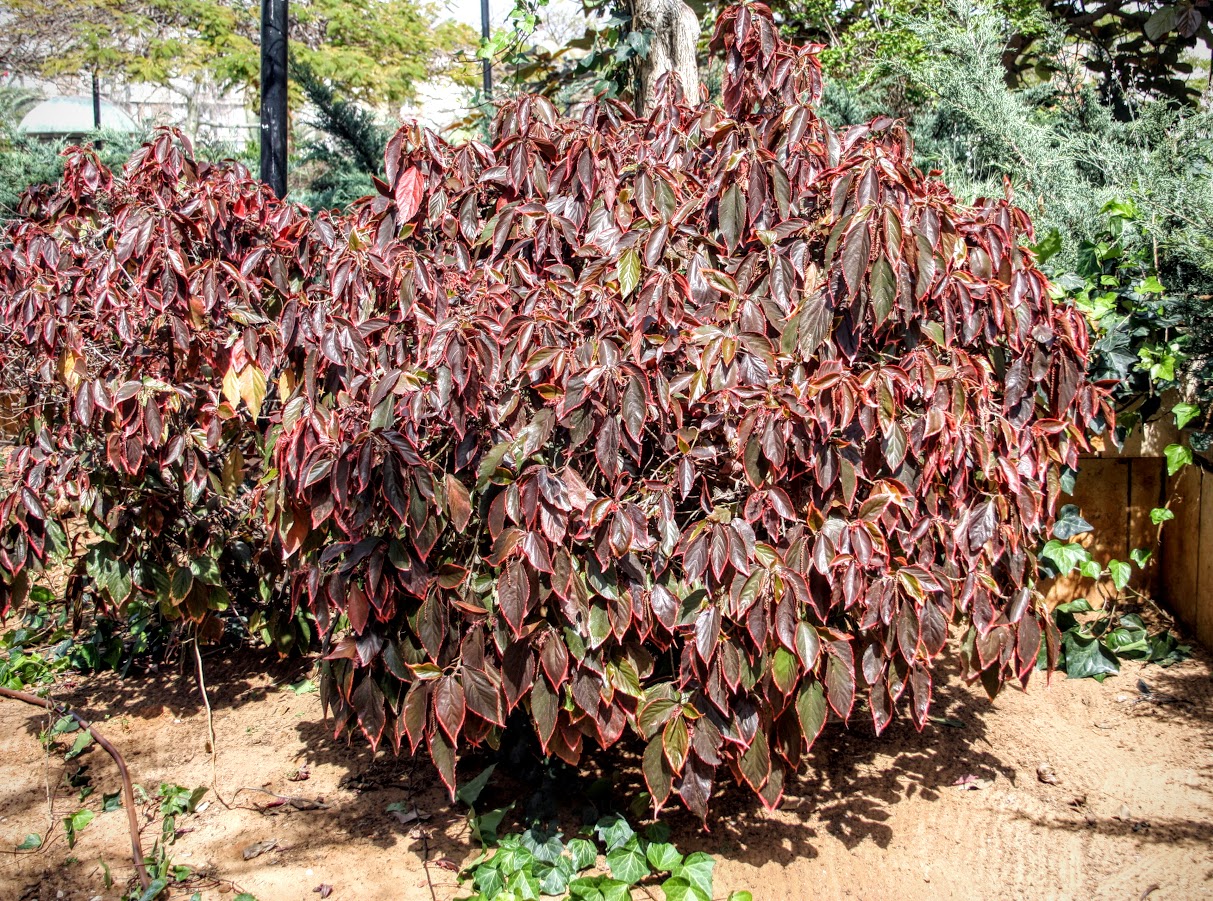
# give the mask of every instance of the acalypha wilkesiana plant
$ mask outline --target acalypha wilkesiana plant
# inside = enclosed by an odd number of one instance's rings
[[[965,675],[995,691],[1005,680],[1027,680],[1043,643],[1056,654],[1056,636],[1035,589],[1037,546],[1088,432],[1114,420],[1103,390],[1084,378],[1089,339],[1080,313],[1054,301],[1024,242],[1032,229],[1025,213],[1003,200],[966,205],[913,167],[907,134],[890,118],[835,132],[814,113],[821,86],[816,50],[783,42],[765,5],[747,2],[721,15],[712,46],[725,57],[723,104],[685,102],[671,79],[646,117],[604,98],[564,117],[543,97],[523,96],[501,105],[486,143],[452,146],[414,125],[392,138],[378,195],[316,219],[271,198],[239,169],[195,165],[163,134],[117,178],[70,167],[56,204],[34,204],[11,230],[3,262],[4,359],[70,357],[71,366],[42,365],[58,393],[10,467],[17,487],[3,503],[3,565],[10,592],[39,564],[49,521],[103,500],[82,483],[100,478],[63,461],[68,439],[112,445],[88,459],[112,484],[135,479],[191,488],[171,508],[184,516],[203,503],[250,526],[252,572],[272,574],[284,604],[311,611],[324,642],[323,698],[340,731],[358,727],[372,743],[426,750],[451,788],[460,747],[498,741],[509,717],[528,717],[545,751],[575,763],[587,744],[607,747],[629,731],[647,740],[642,769],[656,807],[675,796],[704,817],[719,769],[725,767],[772,806],[831,713],[844,720],[862,703],[880,731],[902,705],[919,728],[929,714],[933,663],[958,622]],[[137,573],[148,553],[135,546],[123,559],[139,589],[205,619],[194,586],[222,587],[226,572],[176,575],[189,561],[161,562],[165,586]],[[166,326],[162,357],[186,355],[193,367],[135,391],[120,356]],[[170,159],[183,158],[147,224],[116,221],[124,203]],[[200,539],[185,531],[178,552],[195,558]],[[129,336],[113,323],[142,311]]]

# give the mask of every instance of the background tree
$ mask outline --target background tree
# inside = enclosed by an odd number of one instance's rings
[[[8,21],[0,40],[0,65],[18,75],[62,80],[93,72],[107,78],[179,89],[186,103],[205,82],[220,88],[256,88],[258,80],[257,7],[232,0],[3,0],[0,6]],[[339,85],[348,98],[373,105],[398,104],[414,97],[416,85],[436,75],[447,74],[464,79],[475,37],[468,27],[442,19],[438,7],[423,0],[299,0],[291,4],[293,50],[322,78]]]

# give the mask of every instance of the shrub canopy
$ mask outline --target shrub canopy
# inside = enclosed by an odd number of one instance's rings
[[[147,387],[108,405],[90,402],[126,455],[93,454],[88,464],[121,483],[135,445],[157,448],[182,435],[178,458],[157,449],[147,478],[184,464],[165,484],[197,484],[257,511],[269,528],[255,554],[284,561],[290,605],[312,611],[325,643],[323,697],[339,731],[358,727],[372,743],[427,750],[449,787],[461,748],[497,740],[511,715],[529,717],[545,751],[575,763],[587,745],[609,746],[630,731],[647,739],[643,771],[657,808],[674,796],[705,817],[717,772],[726,767],[771,805],[832,712],[845,721],[860,703],[881,731],[902,703],[919,729],[927,721],[933,669],[953,622],[969,625],[961,646],[966,675],[994,691],[1006,680],[1027,680],[1043,642],[1055,656],[1056,634],[1035,592],[1036,549],[1055,508],[1062,466],[1075,466],[1087,430],[1113,419],[1103,391],[1086,381],[1087,331],[1080,313],[1057,303],[1021,240],[1032,234],[1028,216],[1003,200],[967,206],[913,167],[907,135],[889,118],[836,133],[815,115],[821,80],[815,50],[782,42],[767,8],[754,2],[724,12],[712,45],[725,56],[724,106],[685,104],[669,82],[647,119],[608,99],[564,117],[543,97],[519,97],[500,108],[489,145],[451,146],[415,125],[391,139],[379,192],[342,216],[308,219],[260,190],[207,207],[208,185],[248,184],[239,169],[169,172],[146,242],[117,241],[121,199],[165,167],[157,152],[136,156],[123,177],[66,178],[57,201],[30,209],[3,258],[4,357],[76,355],[71,395],[117,397],[129,379],[101,362],[139,349],[155,297],[175,299],[188,341],[164,344],[198,361],[179,411],[148,426],[159,395]],[[43,552],[35,537],[60,511],[87,508],[73,486],[96,476],[78,467],[50,488],[76,424],[35,435],[11,465],[20,487],[4,501],[4,568],[18,584]],[[137,310],[140,332],[112,334],[107,350],[73,345],[69,325]],[[47,362],[39,422],[67,422],[66,375]],[[242,450],[242,470],[224,483],[229,429],[266,450],[264,465]],[[246,239],[215,222],[258,220]],[[88,287],[100,270],[114,273],[101,293]],[[81,274],[59,277],[66,258]]]

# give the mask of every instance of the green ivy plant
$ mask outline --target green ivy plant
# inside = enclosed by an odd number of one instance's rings
[[[1117,616],[1112,608],[1096,611],[1085,597],[1054,608],[1053,617],[1061,636],[1061,648],[1057,669],[1065,671],[1069,678],[1094,678],[1101,683],[1107,676],[1119,674],[1121,659],[1133,659],[1168,666],[1190,657],[1191,646],[1181,645],[1168,629],[1151,635],[1140,616],[1133,614]],[[1095,617],[1080,619],[1079,615],[1092,613]]]
[[[1053,284],[1058,296],[1068,298],[1084,313],[1093,331],[1089,375],[1094,380],[1114,381],[1113,397],[1117,408],[1117,442],[1121,444],[1130,432],[1144,421],[1161,416],[1172,416],[1179,431],[1189,430],[1190,443],[1201,448],[1209,442],[1205,431],[1213,426],[1197,405],[1183,400],[1174,402],[1164,397],[1169,391],[1183,391],[1182,379],[1191,357],[1181,318],[1176,312],[1179,298],[1168,291],[1158,274],[1155,241],[1140,221],[1137,206],[1129,199],[1104,204],[1105,227],[1095,240],[1082,242],[1074,272],[1054,273]],[[1192,448],[1182,442],[1164,448],[1170,476],[1194,461]],[[1034,247],[1042,265],[1061,249],[1062,239],[1055,229]]]
[[[1077,572],[1084,577],[1110,580],[1117,593],[1100,610],[1095,609],[1085,597],[1055,607],[1052,615],[1061,637],[1061,645],[1056,667],[1072,678],[1090,677],[1100,681],[1119,672],[1120,659],[1135,659],[1167,666],[1190,657],[1190,646],[1182,644],[1167,630],[1151,635],[1137,614],[1117,615],[1117,604],[1122,598],[1135,596],[1144,601],[1145,596],[1129,587],[1134,565],[1144,569],[1152,555],[1151,550],[1136,548],[1131,553],[1129,562],[1113,559],[1104,566],[1092,558],[1087,548],[1072,539],[1092,530],[1075,505],[1064,505],[1053,528],[1054,537],[1041,548],[1042,570],[1059,576]],[[1158,526],[1175,516],[1168,506],[1151,510],[1151,521]],[[1043,650],[1038,665],[1042,669],[1046,664]]]
[[[660,886],[666,901],[712,901],[714,859],[703,851],[684,855],[669,841],[670,829],[663,823],[650,824],[641,834],[623,817],[612,813],[567,841],[561,832],[536,826],[498,837],[495,849],[485,852],[460,874],[462,879],[471,882],[476,892],[461,901],[537,901],[541,895],[577,901],[630,901],[638,891]],[[729,901],[753,901],[749,891],[734,891],[728,897]]]

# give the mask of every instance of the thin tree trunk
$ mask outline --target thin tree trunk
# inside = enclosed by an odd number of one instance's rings
[[[701,26],[694,11],[681,0],[632,0],[633,26],[636,30],[650,30],[653,34],[648,56],[639,63],[635,103],[638,113],[652,108],[656,83],[665,73],[673,72],[677,75],[686,96],[692,104],[699,100],[699,78],[696,51]]]

